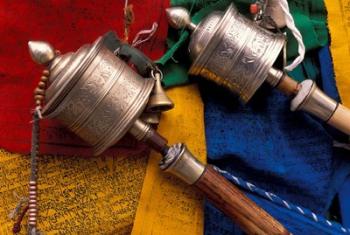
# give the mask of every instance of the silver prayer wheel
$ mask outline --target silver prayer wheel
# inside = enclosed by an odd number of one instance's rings
[[[169,8],[167,11],[170,24],[175,28],[188,27],[192,32],[189,48],[190,56],[193,61],[189,73],[193,75],[200,75],[228,88],[238,95],[243,102],[248,102],[257,90],[268,77],[269,72],[280,53],[285,43],[285,37],[281,34],[275,34],[261,27],[259,27],[252,21],[246,18],[239,13],[232,3],[225,12],[213,12],[205,18],[197,25],[191,24],[188,12],[182,8]]]
[[[186,9],[179,7],[167,8],[167,14],[170,25],[175,28],[182,28],[186,27],[192,31],[189,47],[190,57],[194,61],[188,73],[195,75],[200,75],[225,87],[237,94],[243,102],[247,103],[265,80],[271,85],[289,96],[295,96],[291,104],[291,111],[301,110],[306,111],[333,126],[344,133],[350,136],[350,110],[329,97],[318,88],[312,80],[306,80],[301,83],[295,81],[282,71],[274,68],[273,65],[280,53],[285,43],[285,39],[284,35],[272,32],[260,26],[255,22],[246,18],[239,13],[232,3],[228,8],[225,13],[219,12],[213,12],[205,18],[197,25],[191,22],[189,13]]]
[[[172,174],[187,183],[194,186],[199,190],[221,210],[240,225],[243,230],[250,234],[289,234],[285,227],[248,198],[235,186],[229,182],[212,167],[199,162],[184,144],[167,145],[167,140],[156,132],[152,127],[139,119],[140,115],[146,107],[154,85],[154,79],[146,79],[141,77],[118,58],[105,46],[102,40],[98,39],[94,44],[81,47],[77,52],[63,55],[57,55],[48,43],[40,42],[29,42],[30,51],[34,60],[39,63],[47,65],[50,71],[48,88],[46,94],[46,103],[43,110],[44,116],[60,120],[70,129],[94,147],[96,154],[102,153],[105,149],[117,142],[127,131],[138,140],[146,143],[155,150],[162,154],[163,158],[160,164],[161,169]],[[158,103],[163,108],[170,105],[163,97],[159,95],[159,79],[158,88],[154,90],[150,111],[154,111],[154,103]],[[161,75],[158,73],[155,78]]]
[[[30,42],[30,46],[33,59],[42,64],[48,64],[48,68],[50,72],[49,85],[46,91],[46,95],[45,99],[46,103],[42,113],[45,117],[57,119],[88,143],[94,147],[96,156],[101,153],[114,144],[125,135],[142,113],[146,106],[155,81],[153,78],[143,78],[133,70],[123,61],[116,56],[103,45],[100,37],[96,42],[91,45],[85,45],[72,54],[72,52],[62,55],[56,55],[49,44],[42,42]],[[40,56],[40,51],[44,51],[46,47],[47,52],[41,54],[48,56]]]

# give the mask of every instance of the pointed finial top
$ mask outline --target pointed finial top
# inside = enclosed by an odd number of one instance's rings
[[[191,22],[191,18],[189,13],[188,10],[182,7],[172,7],[166,9],[166,12],[169,24],[174,28],[178,29],[187,27],[188,28],[192,31],[196,28],[196,25]]]
[[[45,65],[52,61],[55,58],[56,54],[54,48],[48,42],[40,41],[29,41],[28,44],[30,54],[33,60],[34,61],[39,64]]]

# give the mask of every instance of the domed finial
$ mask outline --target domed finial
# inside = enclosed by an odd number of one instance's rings
[[[188,28],[192,31],[196,29],[196,25],[195,24],[191,22],[190,14],[189,14],[188,10],[182,7],[172,7],[166,9],[166,12],[169,24],[174,28],[178,29],[187,27]]]
[[[42,41],[29,41],[28,44],[30,54],[32,58],[36,63],[40,64],[45,65],[52,61],[55,58],[56,54],[54,48],[49,43]]]

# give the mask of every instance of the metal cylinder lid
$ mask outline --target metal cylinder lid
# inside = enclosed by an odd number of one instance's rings
[[[94,147],[96,156],[101,153],[114,144],[121,138],[122,138],[143,112],[148,100],[154,84],[154,79],[150,78],[143,78],[134,71],[123,61],[117,57],[108,49],[104,45],[100,37],[93,45],[85,45],[76,52],[58,56],[54,58],[49,67],[50,71],[49,86],[46,93],[46,104],[43,111],[43,115],[49,118],[54,118],[59,120],[72,131]]]
[[[257,25],[252,21],[239,14],[235,7],[232,3],[224,14],[216,12],[209,15],[197,26],[192,35],[189,50],[194,61],[189,72],[194,75],[200,75],[209,79],[228,88],[238,95],[243,102],[248,102],[267,77],[270,69],[280,53],[285,42],[285,38],[283,34],[275,34]]]
[[[190,55],[192,60],[195,60],[200,54],[203,50],[205,50],[210,40],[213,36],[215,33],[217,26],[220,21],[222,17],[222,12],[218,11],[215,11],[210,14],[210,17],[206,17],[200,22],[192,33],[191,38],[191,40],[189,44],[189,49]]]
[[[51,62],[49,67],[50,73],[49,81],[50,85],[47,89],[45,98],[46,104],[43,110],[43,115],[48,117],[55,116],[52,112],[62,100],[79,79],[82,73],[96,55],[102,45],[102,41],[100,37],[93,45],[85,45],[78,49],[75,53],[71,52],[63,55],[59,55]]]

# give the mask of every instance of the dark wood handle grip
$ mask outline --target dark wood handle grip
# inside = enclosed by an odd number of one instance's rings
[[[225,179],[224,177],[214,170],[212,166],[206,166],[206,169],[199,179],[195,184],[196,187],[205,194],[208,199],[219,209],[224,213],[231,218],[248,234],[266,234],[270,235],[281,234],[290,234],[284,227],[284,226],[277,221],[270,215],[246,196],[234,185]]]

